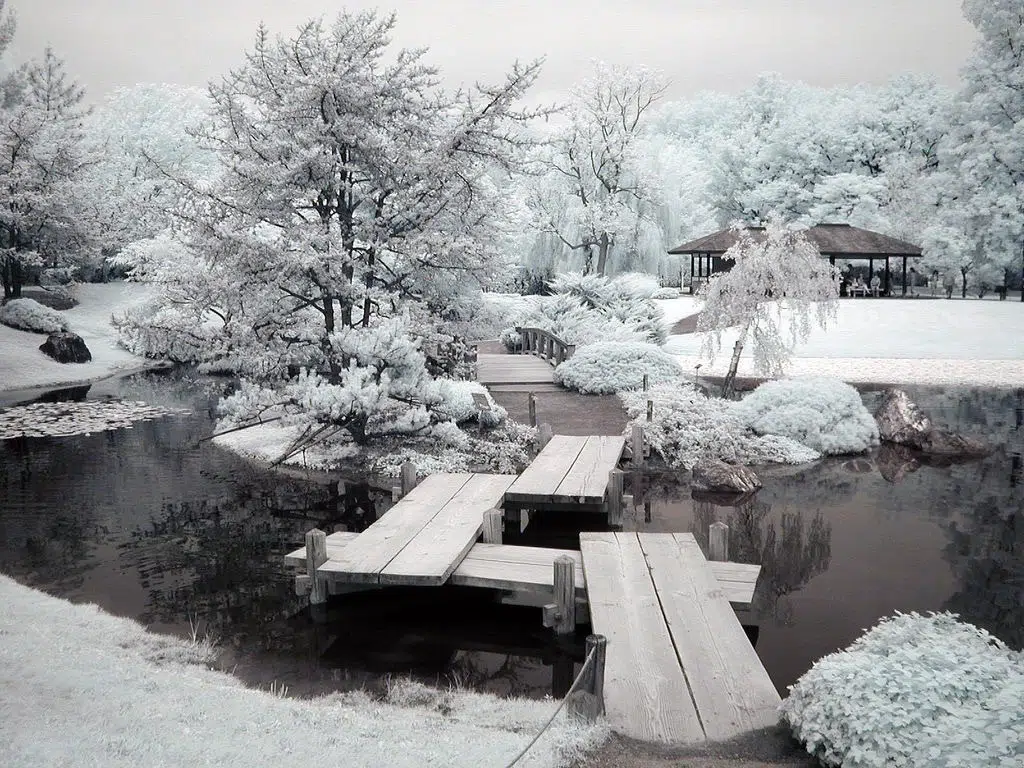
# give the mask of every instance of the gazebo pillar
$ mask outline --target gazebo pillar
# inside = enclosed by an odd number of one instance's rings
[[[885,269],[884,294],[889,296],[890,290],[890,261],[889,256],[885,256]]]
[[[907,257],[905,254],[902,258],[902,282],[903,286],[902,291],[902,295],[905,297],[907,293]]]
[[[690,294],[693,295],[694,294],[695,264],[695,254],[691,253],[691,268],[690,272],[691,276]]]

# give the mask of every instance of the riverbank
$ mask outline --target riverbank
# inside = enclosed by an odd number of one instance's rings
[[[149,633],[135,622],[111,616],[93,606],[73,604],[35,591],[0,575],[0,600],[6,606],[0,618],[0,743],[4,744],[4,763],[14,768],[50,764],[73,766],[213,765],[248,768],[254,761],[315,767],[336,765],[413,767],[435,765],[470,767],[507,764],[540,731],[557,706],[555,701],[526,701],[458,691],[437,691],[414,685],[395,685],[385,702],[360,693],[301,700],[246,688],[231,676],[204,667],[210,650],[202,644]],[[553,768],[570,764],[600,744],[606,735],[603,727],[579,725],[562,714],[519,765]]]
[[[75,307],[63,311],[71,330],[81,336],[92,354],[92,362],[61,364],[41,352],[39,347],[46,339],[46,335],[27,332],[0,325],[0,391],[38,390],[85,384],[111,376],[149,368],[153,363],[118,346],[116,331],[111,323],[111,315],[146,300],[148,293],[147,287],[138,283],[115,282],[103,284],[82,284],[74,287],[74,293],[78,303]]]

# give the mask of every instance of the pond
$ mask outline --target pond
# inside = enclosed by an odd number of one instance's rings
[[[61,438],[24,437],[0,442],[0,570],[32,586],[139,620],[153,629],[187,636],[193,631],[220,639],[220,665],[254,686],[284,685],[295,695],[385,685],[389,674],[411,674],[427,681],[530,696],[560,693],[582,653],[583,628],[575,640],[560,644],[541,626],[539,610],[494,604],[484,590],[419,590],[371,591],[335,600],[324,624],[313,621],[295,593],[281,555],[299,546],[309,528],[362,530],[391,505],[390,497],[363,484],[266,471],[207,442],[224,382],[177,373],[113,380],[68,394],[93,401],[118,397],[186,410],[182,413],[136,424],[130,429]],[[848,643],[880,617],[895,611],[954,610],[1017,647],[1024,645],[1024,503],[1022,397],[1014,391],[912,389],[911,394],[942,424],[1001,444],[996,453],[982,461],[946,467],[915,466],[912,458],[881,450],[859,460],[831,460],[804,467],[764,470],[765,487],[752,501],[737,507],[692,498],[677,478],[657,473],[629,478],[639,504],[626,518],[627,529],[694,532],[700,540],[715,519],[729,523],[731,558],[765,565],[755,603],[743,622],[757,628],[757,650],[781,691],[819,657]],[[600,529],[599,520],[532,520],[525,543],[572,547],[578,528]]]

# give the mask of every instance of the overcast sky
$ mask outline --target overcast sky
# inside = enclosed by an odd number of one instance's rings
[[[879,83],[898,73],[913,72],[933,75],[953,86],[975,39],[972,27],[961,17],[960,0],[393,0],[378,7],[398,12],[397,45],[431,47],[430,57],[451,85],[498,78],[514,59],[548,58],[534,97],[543,100],[562,98],[570,85],[586,74],[591,58],[629,65],[643,64],[663,70],[671,80],[670,97],[681,98],[705,89],[735,92],[749,85],[759,72],[772,71],[816,85]],[[10,61],[37,55],[49,43],[96,100],[113,87],[151,81],[200,86],[239,64],[261,19],[275,32],[289,33],[304,20],[317,15],[334,16],[341,6],[320,0],[7,0],[20,21]],[[377,7],[375,2],[348,0],[349,10]]]

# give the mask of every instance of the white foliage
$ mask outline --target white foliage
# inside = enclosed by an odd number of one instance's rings
[[[755,366],[759,372],[771,376],[780,376],[791,356],[793,347],[810,335],[813,318],[822,328],[835,317],[839,292],[838,274],[801,231],[772,221],[764,230],[736,227],[737,241],[722,257],[733,262],[729,271],[712,276],[707,287],[704,306],[698,321],[698,331],[708,332],[704,338],[704,354],[713,360],[720,350],[722,332],[730,327],[739,326],[741,345],[749,338],[752,342]]]
[[[420,394],[424,397],[437,398],[432,404],[432,409],[436,417],[449,419],[456,424],[474,419],[484,426],[496,426],[506,419],[507,411],[495,402],[485,386],[476,381],[457,381],[446,379],[437,379]],[[474,400],[474,395],[485,397],[489,406],[488,410],[479,410]]]
[[[771,434],[790,438],[826,455],[860,453],[879,443],[878,428],[874,418],[864,405],[858,391],[851,386],[837,379],[821,378],[801,378],[765,382],[735,405],[733,411],[742,424],[761,435]]]
[[[755,464],[777,463],[798,464],[814,461],[821,456],[818,452],[787,437],[768,435],[759,437],[743,426],[733,411],[733,401],[709,398],[690,385],[660,384],[647,391],[623,391],[619,395],[633,423],[643,423],[645,438],[654,450],[672,467],[690,469],[703,459],[719,459],[730,463]],[[646,422],[647,400],[653,400],[653,422]]]
[[[608,394],[641,387],[645,374],[650,385],[678,381],[683,373],[675,359],[653,344],[638,342],[596,342],[579,348],[573,356],[556,367],[554,374],[555,381],[570,389],[586,394]]]
[[[911,612],[884,619],[845,650],[822,658],[794,684],[782,706],[782,716],[809,751],[826,765],[847,768],[887,768],[894,765],[915,768],[999,766],[1017,766],[1024,749],[1024,657],[983,630],[959,621],[949,613],[923,616]]]
[[[31,332],[48,334],[68,330],[67,322],[61,313],[32,299],[23,298],[11,300],[0,306],[0,323],[10,327]]]

